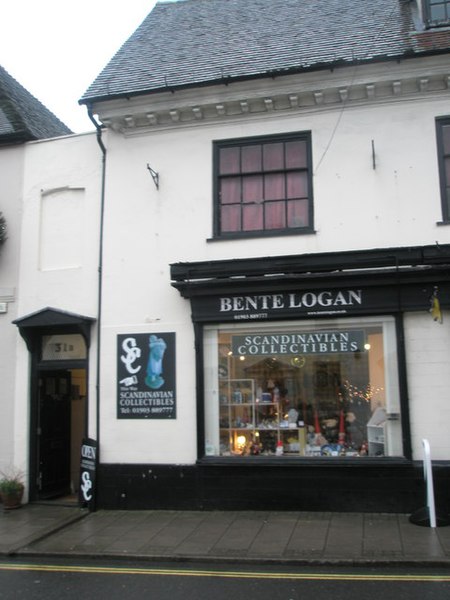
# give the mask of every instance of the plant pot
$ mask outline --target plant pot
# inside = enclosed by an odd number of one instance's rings
[[[9,492],[8,493],[2,492],[1,495],[4,510],[8,510],[20,508],[21,506],[24,490],[23,485],[21,488],[15,491]]]

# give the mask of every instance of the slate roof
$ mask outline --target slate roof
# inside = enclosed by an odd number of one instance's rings
[[[4,68],[0,66],[0,144],[6,144],[55,137],[72,133],[70,129],[11,76]]]
[[[186,0],[158,3],[141,25],[120,49],[82,97],[80,103],[178,88],[211,84],[226,80],[248,79],[267,75],[288,73],[337,65],[413,55],[428,51],[413,43],[411,36],[415,29],[411,13],[413,3],[406,0]],[[447,49],[450,45],[450,31],[443,42]]]

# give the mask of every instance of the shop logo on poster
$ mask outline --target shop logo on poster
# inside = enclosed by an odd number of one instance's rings
[[[81,476],[81,483],[80,488],[83,498],[85,502],[89,502],[92,498],[92,489],[93,485],[88,471],[84,471]]]
[[[175,333],[170,333],[153,334],[118,335],[118,418],[174,418],[176,405],[175,396]]]
[[[135,338],[128,337],[124,340],[122,344],[122,348],[125,354],[120,355],[121,360],[124,364],[126,369],[129,374],[133,374],[138,372],[141,368],[141,366],[133,367],[133,363],[139,358],[141,357],[141,349],[137,347]],[[131,385],[128,382],[127,385]],[[136,381],[138,379],[134,378]]]

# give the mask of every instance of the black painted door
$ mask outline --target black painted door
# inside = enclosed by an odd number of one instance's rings
[[[71,427],[71,379],[69,371],[60,370],[52,372],[41,372],[39,379],[38,441],[37,457],[38,461],[38,494],[41,499],[64,495],[70,492],[70,455],[71,441],[70,437]]]

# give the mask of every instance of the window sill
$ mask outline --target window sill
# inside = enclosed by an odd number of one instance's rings
[[[268,231],[248,232],[240,232],[217,236],[213,236],[212,238],[207,238],[207,243],[213,242],[230,241],[254,239],[261,238],[306,235],[316,234],[316,230],[309,228],[303,228],[300,229]]]
[[[261,467],[273,466],[280,467],[293,467],[291,466],[314,468],[342,467],[349,468],[353,467],[358,468],[377,467],[384,466],[395,467],[408,466],[414,464],[409,459],[402,457],[324,457],[274,456],[250,456],[242,457],[234,456],[228,457],[210,456],[206,456],[197,460],[196,464],[201,466],[222,467],[247,467],[251,466],[256,468]]]
[[[446,29],[450,29],[450,21],[446,20],[444,21],[428,21],[425,25],[425,31],[430,32],[430,31]]]

